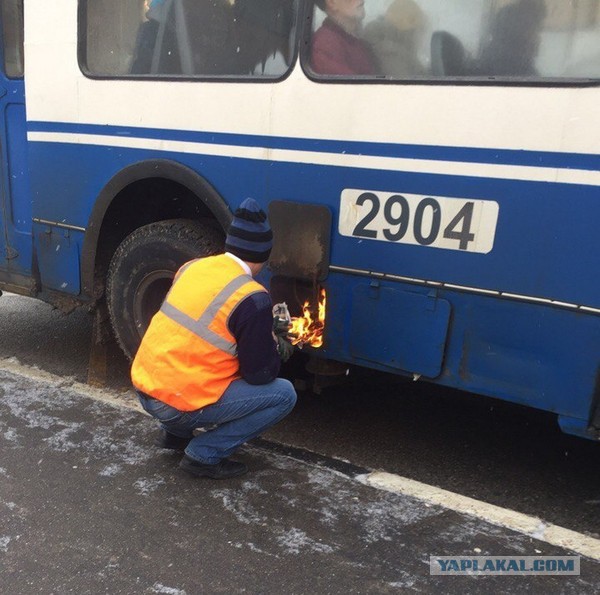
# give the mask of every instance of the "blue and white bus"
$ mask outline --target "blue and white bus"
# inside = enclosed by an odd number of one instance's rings
[[[324,346],[312,350],[315,357],[392,372],[554,412],[565,431],[598,440],[600,431],[600,0],[1,0],[0,144],[2,153],[0,229],[0,289],[40,298],[68,309],[80,305],[108,307],[115,335],[131,356],[179,265],[188,258],[220,251],[232,210],[249,195],[269,210],[277,241],[266,282],[289,305],[327,293]]]

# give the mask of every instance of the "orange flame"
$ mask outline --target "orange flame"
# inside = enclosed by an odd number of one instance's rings
[[[306,344],[316,348],[321,347],[323,343],[323,335],[325,323],[325,316],[326,294],[325,290],[321,289],[318,305],[317,319],[313,319],[313,309],[307,300],[303,306],[303,317],[291,317],[291,327],[289,331],[292,344],[301,348]]]

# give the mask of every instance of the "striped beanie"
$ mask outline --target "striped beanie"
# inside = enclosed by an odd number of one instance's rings
[[[267,261],[271,253],[273,235],[266,214],[255,200],[251,198],[246,198],[235,212],[226,237],[225,250],[247,262],[254,263],[262,263]]]

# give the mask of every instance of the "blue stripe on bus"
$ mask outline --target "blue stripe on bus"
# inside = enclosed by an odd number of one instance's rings
[[[594,154],[520,150],[418,145],[389,143],[354,141],[344,141],[211,132],[201,132],[148,128],[69,123],[61,123],[32,121],[28,123],[28,132],[72,133],[168,140],[226,145],[340,154],[345,154],[456,162],[574,169],[596,171],[600,170],[600,155]]]

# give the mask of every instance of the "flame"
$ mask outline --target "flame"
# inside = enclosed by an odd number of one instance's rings
[[[303,312],[303,316],[291,318],[291,327],[289,331],[292,344],[301,348],[306,344],[316,348],[321,347],[323,343],[323,335],[325,323],[325,316],[326,294],[325,290],[321,289],[317,312],[317,319],[313,319],[314,310],[307,300],[302,307]]]

